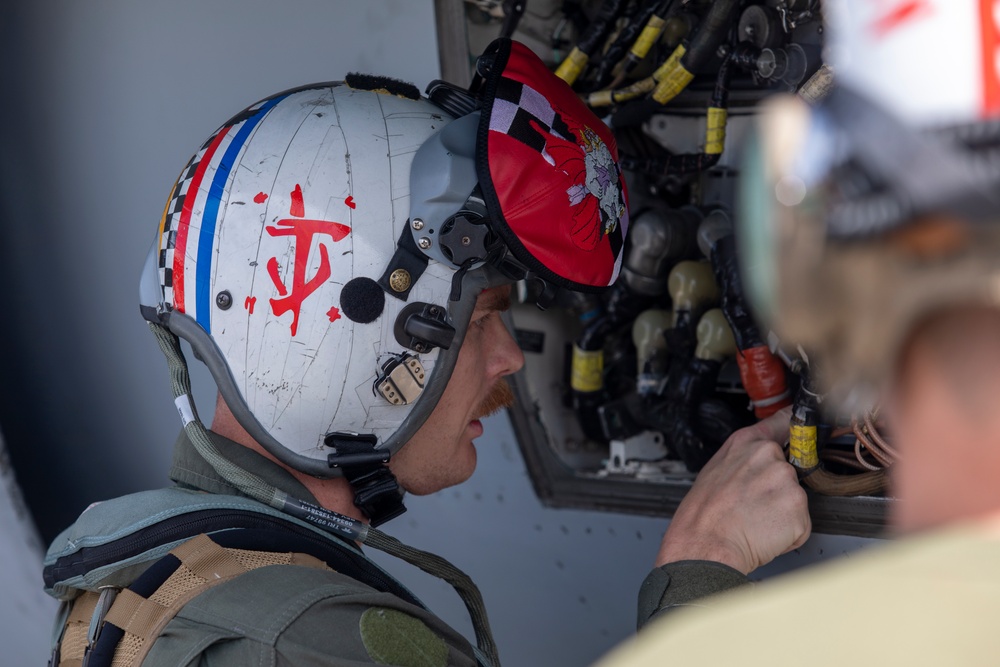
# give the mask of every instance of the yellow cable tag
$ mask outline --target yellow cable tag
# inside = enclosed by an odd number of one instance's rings
[[[801,469],[811,469],[817,467],[819,463],[817,448],[817,426],[804,426],[792,425],[790,429],[789,462]]]
[[[649,20],[630,50],[630,54],[637,59],[641,59],[645,57],[652,47],[660,37],[666,23],[664,19],[654,15]]]
[[[589,59],[587,55],[575,46],[570,53],[560,64],[555,73],[557,77],[572,85],[582,72],[586,66]]]
[[[594,107],[609,106],[613,104],[612,90],[601,90],[603,91],[598,91],[589,95],[587,99],[587,105]]]
[[[581,392],[594,392],[600,390],[603,385],[603,351],[585,351],[574,345],[571,370],[571,386],[573,390]]]
[[[660,81],[669,75],[679,64],[680,59],[685,55],[686,49],[683,44],[677,47],[674,51],[662,65],[653,72],[652,79],[655,81]]]
[[[665,104],[671,100],[684,90],[694,77],[692,73],[688,71],[679,62],[673,72],[659,83],[652,94],[653,99],[661,104]]]
[[[647,78],[639,81],[626,88],[611,92],[612,102],[621,102],[633,99],[651,91],[655,86],[655,82],[651,76]]]
[[[706,123],[706,136],[704,150],[705,154],[721,154],[724,148],[726,133],[727,110],[715,107],[708,107]]]

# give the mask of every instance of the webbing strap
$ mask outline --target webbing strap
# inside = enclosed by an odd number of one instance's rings
[[[152,629],[159,626],[162,620],[170,614],[171,609],[139,595],[125,588],[119,594],[107,615],[105,621],[120,628],[126,632],[145,639]]]
[[[86,591],[74,601],[72,608],[67,618],[67,623],[80,622],[89,624],[100,595],[96,592]]]
[[[219,546],[206,535],[202,534],[197,536],[175,548],[171,553],[175,556],[193,573],[209,582],[222,578],[228,578],[244,573],[248,570],[227,550]]]
[[[88,633],[90,622],[99,598],[98,592],[86,591],[73,601],[66,619],[58,646],[58,650],[53,657],[53,667],[80,667],[88,644]]]
[[[207,590],[257,568],[278,564],[290,564],[327,570],[331,569],[325,562],[311,555],[292,552],[269,552],[226,548],[219,545],[206,535],[201,534],[177,546],[164,559],[174,557],[180,563],[157,586],[147,598],[130,589],[120,591],[104,620],[124,633],[113,648],[113,665],[141,665],[156,639],[167,625],[187,603]],[[68,667],[72,664],[64,660],[59,667]],[[78,615],[84,616],[82,609]]]
[[[321,560],[308,554],[300,553],[292,553],[290,564],[294,565],[317,568],[318,569],[331,569],[328,565]]]

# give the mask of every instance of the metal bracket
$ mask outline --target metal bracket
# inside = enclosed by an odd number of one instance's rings
[[[383,364],[374,386],[377,393],[394,405],[404,405],[412,403],[418,398],[423,389],[426,373],[420,361],[416,356],[408,354],[394,356]]]

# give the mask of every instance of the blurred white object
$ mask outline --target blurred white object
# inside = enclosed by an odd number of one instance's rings
[[[995,2],[984,0],[886,0],[878,3],[867,0],[832,0],[824,3],[824,14],[827,24],[825,61],[833,67],[839,82],[863,93],[903,120],[918,126],[958,123],[996,115],[1000,102],[1000,78],[998,74],[998,54],[1000,50],[999,13],[994,10]]]

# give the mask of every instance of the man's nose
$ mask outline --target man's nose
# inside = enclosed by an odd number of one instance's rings
[[[502,322],[501,327],[502,331],[497,338],[493,353],[495,361],[497,374],[501,376],[509,375],[517,372],[524,366],[525,360],[524,355],[511,332],[506,322]]]

